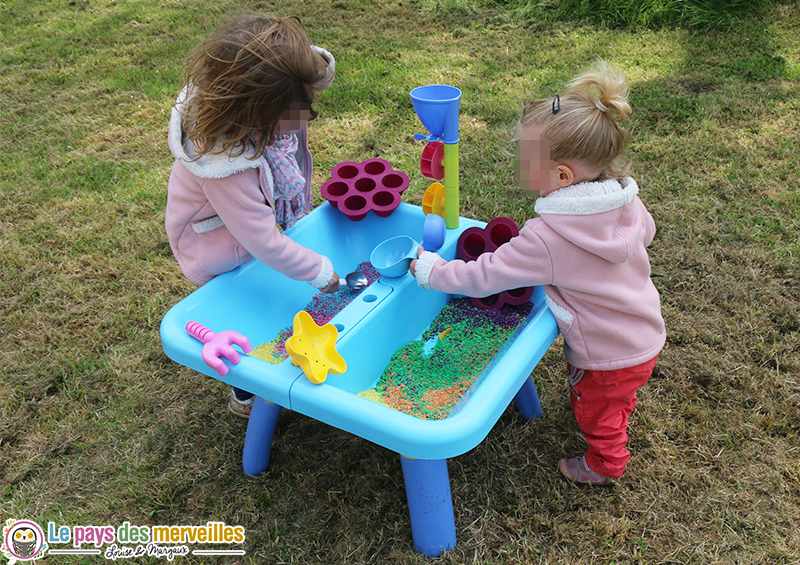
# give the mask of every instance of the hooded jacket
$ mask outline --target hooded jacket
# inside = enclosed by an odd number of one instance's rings
[[[182,110],[191,89],[184,88],[172,109],[168,137],[169,147],[175,159],[169,179],[165,226],[171,248],[185,276],[195,284],[202,285],[215,277],[255,258],[271,268],[292,279],[306,281],[316,288],[323,288],[329,284],[335,272],[329,259],[293,241],[277,228],[273,207],[273,179],[269,163],[263,154],[255,157],[253,146],[237,157],[213,151],[198,158],[186,136]],[[304,178],[307,207],[311,201],[312,160],[307,141],[307,128],[299,132],[296,158]],[[329,52],[315,47],[329,61],[328,76],[316,90],[326,89],[333,79],[335,62]]]
[[[614,370],[632,367],[653,359],[664,345],[666,336],[658,292],[650,278],[650,265],[646,249],[655,235],[655,223],[638,196],[638,186],[632,178],[582,183],[561,189],[536,200],[535,210],[540,216],[526,222],[519,235],[493,252],[483,254],[475,261],[466,263],[460,260],[446,262],[434,253],[424,252],[416,265],[416,276],[421,287],[482,298],[505,290],[536,285],[543,286],[548,304],[564,337],[565,358],[575,367],[591,370]]]

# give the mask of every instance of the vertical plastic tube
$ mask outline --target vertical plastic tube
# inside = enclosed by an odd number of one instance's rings
[[[445,212],[446,228],[455,229],[459,224],[459,174],[458,153],[459,131],[459,108],[462,92],[457,88],[446,85],[427,85],[413,89],[410,94],[415,111],[420,120],[433,137],[444,143],[444,160]],[[430,136],[418,135],[414,138],[431,140]]]
[[[537,419],[543,417],[540,401],[533,379],[529,376],[525,381],[515,397],[514,402],[516,408],[522,415],[525,419]]]
[[[274,432],[281,410],[280,405],[267,401],[256,395],[252,408],[247,428],[243,453],[243,468],[246,475],[251,476],[256,476],[263,472],[268,466]]]
[[[456,544],[456,536],[452,500],[446,459],[438,460],[429,460],[411,459],[401,455],[401,461],[409,508],[413,542],[417,550],[427,557],[438,557],[442,552],[454,549]]]
[[[446,227],[449,229],[456,229],[459,225],[459,156],[458,143],[448,143],[445,140],[444,147],[444,176],[445,198],[444,203]]]

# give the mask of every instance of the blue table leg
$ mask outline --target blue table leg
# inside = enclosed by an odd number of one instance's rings
[[[514,398],[514,402],[517,410],[527,419],[534,419],[541,418],[543,415],[540,402],[536,388],[534,383],[532,377],[528,377]]]
[[[438,460],[427,460],[413,459],[401,456],[401,461],[409,508],[413,542],[417,550],[427,557],[437,557],[444,551],[453,550],[456,544],[456,536],[452,500],[446,459]]]
[[[255,476],[263,472],[267,467],[269,459],[274,432],[281,409],[280,405],[267,401],[256,395],[252,408],[247,428],[243,453],[243,468],[246,475]]]

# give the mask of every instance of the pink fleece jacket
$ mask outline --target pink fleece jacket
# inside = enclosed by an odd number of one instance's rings
[[[483,298],[504,290],[542,284],[550,308],[564,337],[565,358],[575,367],[591,370],[615,370],[636,366],[654,358],[665,344],[666,334],[660,307],[660,297],[650,278],[650,265],[646,249],[655,235],[655,223],[638,196],[638,186],[631,177],[620,180],[584,183],[561,189],[537,200],[534,208],[540,216],[525,223],[519,235],[492,253],[483,254],[475,261],[467,263],[460,260],[446,261],[434,253],[424,252],[416,265],[416,276],[420,286],[450,293]]]
[[[222,153],[209,153],[197,159],[190,142],[186,138],[182,110],[189,91],[186,87],[179,96],[172,110],[168,138],[170,150],[175,158],[169,181],[165,226],[171,248],[185,276],[195,284],[202,285],[218,275],[256,258],[269,267],[294,280],[307,281],[316,288],[323,288],[330,283],[335,271],[329,259],[293,241],[277,228],[273,207],[273,178],[269,164],[263,154],[254,159],[254,147],[235,157]],[[306,202],[310,206],[312,159],[307,143],[307,129],[298,134],[297,160],[306,181]],[[314,46],[329,61],[328,76],[316,89],[325,89],[333,81],[335,63],[331,54]]]

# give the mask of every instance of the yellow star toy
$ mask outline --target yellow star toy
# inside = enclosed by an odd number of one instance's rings
[[[328,324],[321,327],[316,324],[308,312],[302,310],[295,315],[293,323],[293,335],[284,344],[293,365],[301,367],[309,380],[315,384],[322,384],[326,379],[328,373],[335,374],[340,374],[346,371],[347,366],[345,361],[338,352],[335,345],[338,338],[338,332],[335,326]]]

